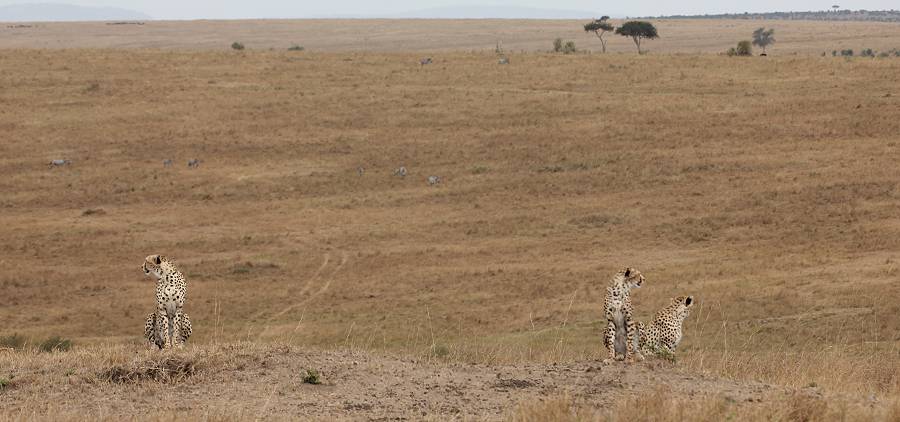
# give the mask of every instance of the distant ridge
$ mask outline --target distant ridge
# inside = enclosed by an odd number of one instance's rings
[[[139,12],[122,8],[108,7],[89,7],[64,4],[45,3],[41,4],[20,4],[0,6],[0,22],[39,22],[62,21],[98,21],[121,20],[143,20],[152,19],[149,15]]]
[[[506,6],[473,6],[457,6],[432,8],[403,12],[379,14],[357,15],[339,15],[317,16],[321,18],[369,18],[402,19],[589,19],[603,15],[619,16],[609,11],[603,12],[596,12],[580,10],[550,9]]]
[[[759,20],[765,19],[772,20],[805,20],[828,21],[866,21],[889,22],[900,22],[900,11],[894,10],[871,11],[867,10],[824,10],[822,11],[793,11],[789,12],[739,13],[692,15],[677,15],[650,17],[644,19],[736,19]]]

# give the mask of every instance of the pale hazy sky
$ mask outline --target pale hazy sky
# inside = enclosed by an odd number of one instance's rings
[[[105,6],[131,9],[145,13],[157,19],[188,19],[291,18],[332,16],[337,15],[386,15],[424,9],[457,6],[508,6],[549,9],[568,9],[593,12],[615,16],[631,16],[759,11],[825,10],[836,4],[846,9],[900,9],[900,0],[859,0],[855,1],[779,0],[732,1],[722,0],[648,0],[644,1],[534,0],[312,0],[72,0],[0,0],[0,6],[27,3],[62,3],[89,6]]]

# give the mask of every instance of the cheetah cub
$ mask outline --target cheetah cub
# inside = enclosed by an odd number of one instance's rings
[[[616,273],[607,289],[604,308],[607,321],[607,326],[604,338],[604,344],[608,352],[608,358],[604,360],[605,365],[615,360],[625,360],[630,363],[644,359],[641,353],[634,347],[637,331],[637,327],[633,317],[633,308],[630,297],[630,289],[640,287],[645,279],[641,272],[633,268],[627,267]]]
[[[150,255],[144,261],[142,269],[146,275],[157,279],[156,292],[157,309],[155,323],[157,335],[161,340],[163,350],[175,347],[183,347],[183,342],[185,338],[181,332],[183,327],[186,327],[183,309],[186,295],[186,282],[183,274],[172,261],[162,255]]]
[[[670,304],[658,312],[650,323],[646,325],[638,321],[638,337],[636,342],[641,350],[647,353],[663,353],[672,357],[683,336],[683,323],[695,302],[693,296],[680,296],[671,299]]]

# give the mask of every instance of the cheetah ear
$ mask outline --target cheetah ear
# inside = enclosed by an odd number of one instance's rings
[[[693,298],[692,296],[688,296],[685,300],[685,305],[688,306],[692,306],[693,302]]]
[[[155,264],[160,265],[161,263],[161,257],[160,255],[156,255],[155,258]]]
[[[624,275],[625,277],[629,277],[631,273],[632,269],[629,267],[630,268],[626,268],[625,271]]]

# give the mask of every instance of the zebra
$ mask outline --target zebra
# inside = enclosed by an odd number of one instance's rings
[[[71,161],[67,159],[55,159],[50,161],[48,167],[51,168],[55,167],[59,167],[72,164],[71,163]]]
[[[395,170],[394,175],[402,177],[405,177],[408,173],[407,169],[403,166],[402,166]]]
[[[441,177],[433,175],[428,177],[428,183],[433,186],[441,183],[442,181]]]
[[[173,160],[169,159],[167,159],[163,161],[163,162],[164,167],[171,167],[173,164]]]
[[[188,167],[191,168],[198,168],[201,162],[201,160],[197,159],[193,159],[189,161],[188,162]]]

